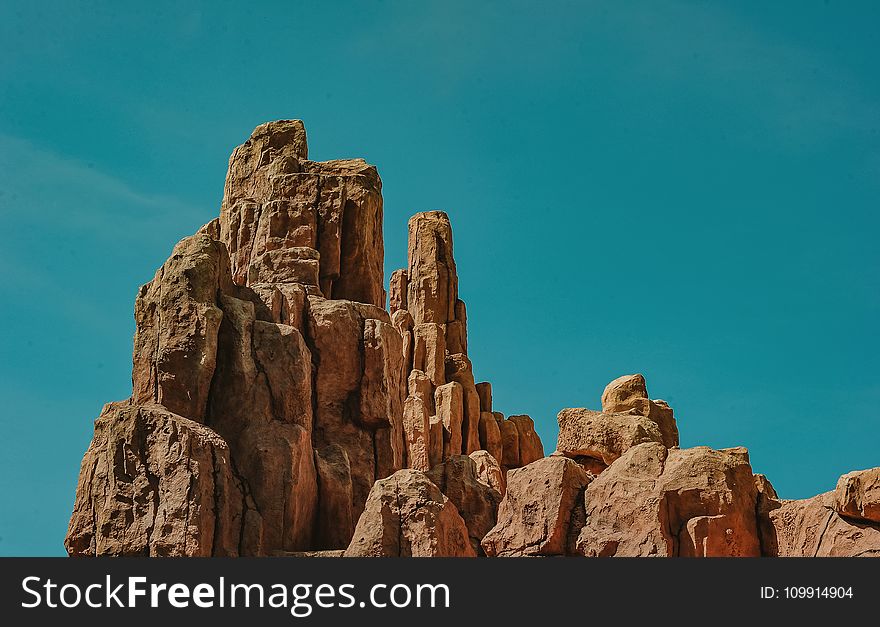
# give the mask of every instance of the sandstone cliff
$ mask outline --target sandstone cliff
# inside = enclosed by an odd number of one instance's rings
[[[231,155],[220,216],[175,246],[171,256],[136,296],[131,399],[107,404],[95,422],[95,435],[82,463],[74,508],[65,544],[70,555],[230,556],[251,555],[441,556],[523,556],[528,555],[651,556],[880,555],[880,469],[845,475],[834,492],[803,501],[780,501],[766,478],[753,474],[746,449],[681,449],[673,410],[663,401],[650,399],[642,375],[627,375],[608,384],[599,411],[577,408],[560,411],[557,451],[547,458],[530,416],[505,416],[494,408],[490,383],[476,381],[468,350],[466,305],[459,297],[451,225],[445,212],[418,213],[409,222],[408,267],[392,273],[385,309],[382,183],[375,167],[361,160],[309,161],[304,124],[294,119],[263,124]]]

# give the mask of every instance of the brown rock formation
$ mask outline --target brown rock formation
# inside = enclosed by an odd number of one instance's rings
[[[443,463],[434,467],[427,475],[431,480],[455,505],[466,524],[471,544],[477,554],[483,553],[480,543],[483,538],[496,524],[498,505],[502,497],[500,491],[479,479],[477,464],[471,457],[461,455],[450,457]]]
[[[406,469],[397,472],[388,478],[377,481],[372,488],[363,514],[358,521],[351,543],[345,552],[345,557],[472,557],[476,555],[471,545],[466,524],[453,502],[423,473],[416,470]]]
[[[756,519],[757,492],[746,450],[741,448],[715,451],[706,447],[667,450],[662,444],[651,442],[630,448],[593,481],[585,493],[586,522],[577,542],[577,549],[588,556],[759,556],[760,548]]]
[[[488,556],[508,557],[542,555],[563,555],[568,552],[570,523],[574,509],[583,497],[584,489],[590,482],[590,477],[578,464],[562,456],[550,456],[518,469],[511,470],[507,476],[507,489],[499,508],[497,525],[483,538],[482,546]]]
[[[608,384],[602,395],[602,411],[608,413],[617,413],[630,412],[647,417],[657,424],[662,437],[662,443],[668,448],[679,445],[679,434],[672,410],[664,400],[649,400],[645,379],[641,374],[622,376]]]
[[[132,399],[102,416],[84,466],[67,545],[72,554],[266,554],[346,546],[374,481],[403,467],[403,342],[384,309],[381,182],[374,168],[359,160],[316,163],[307,160],[305,132],[299,120],[263,124],[231,157],[220,218],[179,244],[153,280],[138,291]],[[87,469],[101,459],[116,460],[122,450],[138,451],[144,468],[165,468],[180,456],[206,455],[225,467],[210,474],[208,464],[189,462],[193,485],[223,480],[231,486],[201,506],[208,493],[182,490],[169,496],[152,488],[154,506],[132,516],[138,520],[172,505],[194,518],[183,526],[201,539],[186,539],[172,522],[140,523],[139,541],[103,541],[99,515],[125,487]],[[215,525],[207,512],[225,512],[218,500],[234,493],[235,513],[223,516],[233,543],[202,539]],[[159,436],[131,440],[158,421],[164,415],[159,434],[173,439],[167,447]],[[144,470],[148,486],[164,486],[164,474]]]
[[[448,216],[439,210],[414,215],[409,222],[408,268],[395,271],[391,278],[390,295],[394,325],[402,335],[404,358],[410,380],[405,416],[406,437],[408,466],[427,470],[442,452],[441,461],[453,455],[468,454],[478,450],[487,450],[508,468],[519,467],[544,456],[543,447],[528,416],[516,417],[510,428],[523,431],[525,457],[521,455],[518,439],[515,451],[504,452],[504,438],[500,425],[486,418],[493,412],[491,383],[475,383],[473,366],[467,355],[467,324],[465,306],[458,296],[458,276],[453,254],[452,231]],[[412,373],[419,373],[419,387],[412,386]],[[425,399],[433,393],[433,405]],[[442,435],[443,443],[431,441]],[[414,396],[422,397],[422,401],[411,400]]]
[[[124,402],[107,404],[95,422],[95,436],[82,462],[79,484],[66,542],[70,555],[88,555],[233,556],[260,552],[262,522],[232,464],[228,446],[218,435],[203,425],[170,412],[163,407],[152,404],[137,406]]]
[[[478,480],[488,485],[496,490],[503,496],[506,491],[506,480],[504,474],[500,465],[496,458],[487,451],[483,450],[472,452],[469,456],[476,463],[476,471]]]
[[[496,410],[491,383],[476,383],[448,216],[439,210],[417,214],[409,221],[408,267],[391,274],[389,310],[385,310],[382,184],[376,168],[359,159],[310,162],[303,123],[291,120],[262,124],[231,156],[219,217],[182,242],[136,297],[131,399],[107,405],[95,423],[94,438],[83,459],[66,545],[70,555],[229,556],[439,556],[650,555],[655,556],[880,555],[880,468],[843,475],[835,491],[802,501],[780,501],[767,478],[752,473],[746,449],[678,449],[678,428],[671,407],[649,397],[644,377],[632,374],[610,382],[602,396],[602,410],[562,409],[556,453],[547,458],[531,417],[505,416]]]
[[[648,442],[662,443],[662,437],[656,423],[638,414],[597,412],[582,408],[569,408],[561,411],[558,415],[559,432],[557,444],[557,450],[568,457],[579,460],[584,457],[596,460],[608,466],[633,446]]]
[[[781,501],[778,507],[769,513],[774,528],[773,549],[768,555],[786,557],[880,557],[880,524],[844,518],[835,511],[835,492],[829,492],[809,499]]]
[[[880,522],[880,467],[868,470],[851,472],[842,476],[839,480],[835,492],[835,510],[842,516],[853,519],[871,522]]]

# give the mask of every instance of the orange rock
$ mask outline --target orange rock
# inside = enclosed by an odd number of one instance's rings
[[[842,516],[853,519],[874,522],[880,522],[880,468],[875,468],[868,470],[851,472],[840,477],[835,490],[835,510]]]
[[[436,415],[443,425],[444,429],[444,458],[453,455],[460,455],[462,451],[462,427],[464,411],[463,389],[459,383],[453,381],[438,387],[435,392]]]
[[[433,323],[423,323],[415,326],[413,330],[414,345],[413,350],[413,368],[424,371],[428,376],[433,386],[436,387],[445,384],[445,343],[443,326]]]
[[[248,140],[234,151],[230,161],[219,222],[219,238],[229,249],[233,279],[239,284],[293,281],[315,286],[317,292],[329,298],[350,300],[384,306],[382,219],[381,183],[375,168],[358,159],[318,163],[308,161],[305,130],[300,120],[286,120],[259,125]]]
[[[519,450],[519,465],[524,466],[544,457],[543,446],[534,428],[534,422],[528,415],[515,415],[509,417],[508,420],[516,425],[518,446]]]
[[[778,552],[775,528],[771,518],[771,512],[781,506],[776,492],[769,480],[763,474],[755,474],[754,479],[757,492],[756,515],[756,520],[762,555],[767,556],[775,556]]]
[[[607,385],[602,396],[602,410],[606,413],[619,413],[632,412],[649,418],[658,425],[662,438],[661,442],[668,448],[679,445],[679,435],[673,411],[665,401],[660,400],[654,401],[649,399],[644,377],[640,374],[622,376]]]
[[[444,429],[442,419],[436,416],[430,416],[429,421],[429,435],[428,439],[429,445],[428,453],[429,465],[431,469],[440,464],[444,461],[443,449],[444,443]]]
[[[79,485],[65,543],[69,555],[172,556],[232,556],[260,552],[260,515],[245,492],[231,462],[229,449],[221,437],[205,426],[172,413],[157,405],[136,406],[123,402],[107,404],[95,424],[95,436],[82,461]]]
[[[393,316],[397,311],[406,310],[408,305],[407,300],[408,278],[406,269],[400,269],[393,272],[390,279],[389,292],[389,311]]]
[[[502,497],[500,492],[489,484],[478,479],[477,464],[471,457],[460,455],[450,457],[442,464],[435,466],[427,475],[454,504],[465,522],[473,549],[479,555],[484,554],[480,544],[483,538],[496,523],[498,505]]]
[[[704,447],[668,450],[659,442],[648,442],[628,449],[590,484],[585,493],[585,524],[579,535],[576,548],[585,556],[669,556],[759,556],[761,551],[756,520],[757,492],[746,450],[742,448],[715,450]]]
[[[315,546],[323,550],[346,548],[354,531],[354,521],[352,515],[352,485],[350,464],[345,449],[337,444],[332,444],[319,451],[315,451],[315,458],[320,498],[317,520],[317,536],[315,540]]]
[[[880,524],[855,521],[841,517],[835,510],[835,492],[829,492],[809,499],[782,501],[779,507],[769,513],[775,533],[774,542],[777,552],[768,554],[782,557],[880,557]]]
[[[467,527],[456,507],[424,473],[411,469],[406,469],[397,472],[389,478],[377,481],[371,491],[364,511],[357,523],[353,538],[345,552],[344,557],[472,557],[476,554],[470,542]]]
[[[633,446],[647,442],[662,443],[662,436],[657,425],[652,420],[638,414],[624,413],[612,414],[594,411],[583,408],[568,408],[560,411],[557,418],[559,426],[557,450],[570,458],[589,457],[602,461],[606,465],[610,464]]]
[[[506,480],[504,474],[500,465],[496,458],[484,450],[473,451],[469,456],[475,462],[476,466],[477,479],[488,485],[496,490],[503,496],[506,491]]]
[[[455,320],[455,309],[458,287],[458,281],[452,246],[452,231],[448,216],[444,212],[430,211],[414,215],[409,221],[408,280],[408,308],[417,325],[427,322],[442,324]]]
[[[496,460],[502,458],[502,441],[500,429],[494,415],[489,412],[480,412],[479,432],[481,448],[487,451]]]
[[[421,397],[411,395],[406,398],[404,406],[403,423],[405,435],[406,451],[406,467],[427,472],[430,468],[430,447],[429,436],[430,432],[429,411]]]
[[[509,471],[507,475],[507,489],[499,507],[497,525],[482,539],[482,546],[488,556],[510,557],[536,555],[566,555],[572,513],[578,502],[583,499],[584,490],[591,480],[586,472],[576,463],[562,456],[552,456],[540,459],[527,466]]]
[[[481,412],[487,412],[491,413],[493,411],[492,406],[492,390],[491,383],[487,382],[482,382],[475,385],[480,401],[480,406]]]
[[[501,462],[502,466],[509,468],[515,468],[520,466],[519,433],[515,423],[509,420],[504,420],[498,421],[496,415],[496,421],[499,427],[502,443],[502,457]]]
[[[223,313],[216,303],[218,290],[231,288],[228,257],[225,248],[205,235],[196,235],[183,240],[175,247],[171,257],[157,272],[153,280],[140,288],[135,305],[136,329],[132,372],[133,399],[137,404],[156,403],[163,404],[171,411],[198,421],[204,420],[210,385],[216,365],[217,337]]]

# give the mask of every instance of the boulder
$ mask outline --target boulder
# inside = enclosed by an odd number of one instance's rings
[[[477,464],[471,457],[462,455],[449,457],[445,462],[434,467],[427,475],[455,505],[466,524],[471,544],[478,555],[484,554],[479,542],[494,526],[496,522],[498,506],[502,498],[500,491],[479,479]]]
[[[507,475],[507,489],[499,507],[497,525],[483,538],[482,546],[487,556],[505,557],[544,555],[563,555],[567,553],[570,524],[573,512],[583,497],[584,490],[590,482],[589,476],[578,464],[562,456],[552,456],[537,460],[527,466],[509,471]]]
[[[651,420],[639,414],[598,412],[583,408],[568,408],[560,411],[557,418],[559,426],[557,450],[566,456],[572,458],[587,457],[596,459],[608,465],[625,453],[631,447],[648,442],[662,443],[663,439],[658,426]]]
[[[621,413],[632,412],[649,418],[658,425],[662,438],[662,443],[668,448],[678,446],[679,442],[678,428],[671,407],[663,400],[649,400],[645,378],[640,374],[622,376],[607,385],[602,395],[602,411],[606,413]]]
[[[476,464],[477,479],[495,489],[503,496],[506,491],[506,481],[504,473],[497,459],[487,451],[483,450],[473,451],[469,456]]]
[[[756,521],[757,491],[746,450],[742,448],[715,450],[705,447],[667,450],[660,442],[648,442],[628,449],[590,484],[584,495],[585,523],[577,542],[577,550],[587,556],[605,557],[676,556],[720,556],[735,557],[760,556],[761,550]]]
[[[880,522],[880,467],[867,470],[851,472],[840,477],[834,492],[835,496],[834,507],[839,515],[852,519],[873,522]]]
[[[68,553],[73,556],[109,555],[122,556],[225,556],[252,555],[260,552],[262,523],[260,515],[235,472],[228,447],[221,437],[206,426],[172,413],[158,405],[137,406],[122,402],[107,404],[95,423],[95,435],[82,462],[74,507],[65,542]]]
[[[775,533],[774,542],[777,552],[769,554],[781,557],[880,557],[880,525],[842,517],[836,510],[836,492],[828,492],[809,499],[782,501],[779,507],[769,513]]]
[[[453,502],[422,472],[411,469],[405,469],[397,472],[390,477],[377,481],[371,490],[363,513],[358,520],[352,540],[345,552],[344,557],[474,557],[476,554],[470,542],[467,527]]]

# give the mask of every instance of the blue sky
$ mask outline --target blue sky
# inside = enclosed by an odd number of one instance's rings
[[[533,415],[548,452],[554,449],[558,409],[571,406],[597,407],[604,384],[623,373],[643,372],[653,397],[667,399],[676,411],[683,445],[748,446],[755,471],[767,474],[783,497],[802,498],[831,489],[842,472],[879,465],[878,298],[880,157],[880,75],[877,71],[879,8],[871,2],[508,2],[413,2],[149,3],[4,2],[0,7],[0,266],[6,290],[0,314],[0,491],[0,555],[60,555],[79,467],[102,403],[129,396],[134,294],[169,254],[175,242],[218,214],[228,154],[263,120],[297,117],[305,120],[313,159],[362,156],[378,166],[384,182],[386,271],[405,265],[407,217],[418,210],[444,209],[453,220],[462,299],[468,302],[471,355],[478,379],[492,380],[498,410]]]

